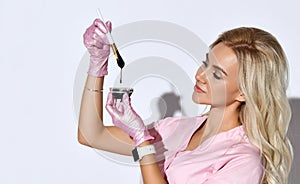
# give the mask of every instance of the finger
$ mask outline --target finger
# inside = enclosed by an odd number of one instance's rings
[[[98,39],[93,39],[90,41],[90,45],[93,46],[97,47],[97,48],[102,50],[105,44],[106,46],[106,43],[102,43],[104,42]],[[107,50],[106,48],[105,50]]]
[[[124,105],[122,101],[118,100],[117,99],[116,106],[115,104],[117,111],[118,109],[118,112],[122,114],[124,111]]]
[[[95,28],[95,29],[92,35],[93,39],[98,41],[103,44],[107,44],[108,46],[109,42],[107,38],[106,34],[103,33],[99,28]]]
[[[87,45],[91,45],[93,41],[94,40],[92,34],[93,36],[94,32],[95,26],[93,25],[91,26],[90,27],[86,29],[85,33],[83,35],[84,43],[87,47]]]
[[[99,19],[97,19],[94,21],[94,25],[98,28],[99,28],[99,29],[102,33],[106,34],[108,31],[105,24]]]
[[[105,24],[107,29],[109,30],[110,33],[112,29],[112,23],[109,21],[108,20]]]
[[[102,32],[99,28],[95,27],[95,29],[93,31],[91,36],[93,40],[96,40],[103,44],[109,45],[110,44],[106,34]]]
[[[107,110],[110,114],[113,114],[114,113],[115,105],[114,99],[112,94],[113,93],[109,92],[107,98],[106,106],[105,106]]]
[[[93,25],[91,27],[87,29],[83,36],[84,40],[85,47],[86,46],[95,46],[99,47],[99,45],[107,44],[105,43],[107,42],[103,40],[108,38],[105,37],[107,36],[102,33],[98,28]]]
[[[126,106],[130,106],[130,100],[128,94],[126,92],[123,94],[122,101]]]
[[[88,40],[84,42],[85,45],[87,49],[93,51],[93,49],[96,53],[96,51],[98,52],[102,52],[100,51],[103,50],[104,50],[104,44],[96,40]],[[105,49],[107,52],[106,46]],[[100,49],[101,49],[102,50],[98,50]]]

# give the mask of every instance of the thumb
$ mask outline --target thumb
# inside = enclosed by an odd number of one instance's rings
[[[109,32],[111,32],[112,28],[112,23],[109,21],[108,20],[105,24]]]
[[[106,106],[105,107],[108,112],[111,116],[116,113],[115,109],[114,108],[114,99],[111,92],[108,93],[108,94]]]
[[[111,106],[114,104],[114,99],[111,91],[108,93],[106,105],[107,107],[108,105]]]

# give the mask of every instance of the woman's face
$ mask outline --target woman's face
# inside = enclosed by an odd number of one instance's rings
[[[227,106],[237,102],[244,101],[238,88],[238,63],[237,58],[233,50],[224,44],[223,43],[219,43],[211,49],[207,56],[206,60],[198,70],[195,76],[196,81],[192,98],[195,103],[211,105],[212,107]]]

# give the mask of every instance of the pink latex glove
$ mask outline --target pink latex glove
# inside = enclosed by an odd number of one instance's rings
[[[104,23],[99,19],[95,19],[93,23],[85,32],[83,36],[84,40],[84,44],[88,50],[88,51],[90,55],[90,63],[88,71],[88,75],[96,77],[101,77],[108,74],[107,69],[108,62],[108,58],[110,53],[110,44],[106,36],[106,32],[111,31],[111,21],[107,21],[104,26]],[[108,28],[109,30],[106,29]]]
[[[112,119],[114,125],[120,128],[127,133],[132,137],[135,143],[135,147],[146,141],[154,139],[149,133],[144,124],[143,121],[137,113],[132,108],[130,103],[130,99],[127,93],[124,93],[122,100],[123,101],[118,101],[114,99],[111,92],[109,92],[106,105],[106,108],[109,114],[111,115]]]

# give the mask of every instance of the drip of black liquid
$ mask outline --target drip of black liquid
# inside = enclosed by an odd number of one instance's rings
[[[120,71],[120,85],[122,82],[122,70],[125,65],[125,63],[120,54],[115,44],[112,44],[112,49],[115,57],[117,61],[117,63],[121,70]]]
[[[122,83],[122,67],[120,70],[120,81],[119,81],[121,85]]]

